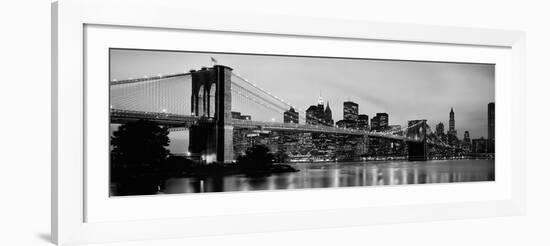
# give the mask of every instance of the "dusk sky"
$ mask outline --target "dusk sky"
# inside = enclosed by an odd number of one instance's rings
[[[471,138],[487,137],[487,104],[494,101],[495,77],[494,64],[473,64],[349,59],[298,57],[174,52],[123,50],[111,50],[111,80],[118,80],[163,74],[187,72],[192,69],[199,69],[204,66],[211,66],[211,57],[215,58],[219,64],[231,67],[239,74],[302,110],[316,103],[320,95],[324,98],[325,104],[329,101],[335,123],[343,118],[343,101],[350,100],[359,104],[359,113],[373,116],[378,112],[385,112],[389,114],[390,125],[406,125],[408,120],[417,119],[427,119],[433,130],[438,122],[443,122],[447,132],[450,108],[454,108],[457,132],[461,140],[465,130],[470,131]],[[254,121],[274,118],[282,122],[282,115],[257,108],[242,107],[243,114],[251,114]],[[234,100],[237,108],[240,101]]]

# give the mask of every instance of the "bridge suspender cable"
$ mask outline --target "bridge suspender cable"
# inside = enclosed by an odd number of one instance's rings
[[[142,78],[132,79],[132,78],[124,80],[111,80],[109,83],[110,86],[126,84],[140,83],[144,82],[153,81],[157,82],[163,80],[177,77],[181,77],[190,75],[190,73],[176,73],[178,74],[163,75],[148,77],[150,76],[146,76]]]
[[[299,117],[304,120],[308,120],[306,116],[307,114],[304,110],[299,107],[294,106],[287,102],[283,99],[276,96],[264,89],[260,87],[256,84],[251,82],[247,79],[237,73],[233,72],[232,73],[235,77],[251,86],[256,89],[260,91],[279,102],[289,107],[293,108],[299,112]],[[310,117],[319,122],[324,122],[324,119],[320,119],[316,117],[312,116],[310,116]],[[262,100],[267,100],[254,93],[257,97],[262,98]],[[284,111],[288,109],[283,107]]]

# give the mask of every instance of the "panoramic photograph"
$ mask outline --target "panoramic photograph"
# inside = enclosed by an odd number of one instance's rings
[[[495,64],[366,59],[338,57],[322,57],[127,49],[109,49],[110,172],[110,196],[116,196],[283,190],[471,182],[489,182],[495,180]]]

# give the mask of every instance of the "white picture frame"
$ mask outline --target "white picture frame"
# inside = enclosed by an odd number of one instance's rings
[[[52,238],[57,245],[168,238],[191,236],[320,228],[417,221],[484,217],[523,214],[525,209],[525,167],[524,136],[525,129],[524,66],[524,32],[516,31],[368,22],[281,16],[257,16],[249,14],[212,12],[207,10],[181,13],[186,10],[186,4],[178,1],[155,1],[61,0],[52,4],[52,170]],[[380,187],[360,191],[377,198],[367,203],[352,197],[359,191],[350,189],[333,189],[321,191],[275,192],[267,194],[259,192],[240,195],[213,195],[203,199],[220,203],[224,199],[238,205],[240,201],[297,199],[301,197],[328,196],[335,200],[355,202],[354,207],[335,203],[313,206],[288,205],[250,212],[228,208],[209,215],[203,212],[200,216],[185,215],[170,217],[171,211],[164,216],[134,216],[136,211],[129,210],[125,213],[108,203],[97,205],[97,196],[92,196],[95,182],[90,167],[86,165],[88,149],[92,143],[88,143],[90,119],[85,112],[91,96],[86,89],[87,69],[92,61],[86,59],[87,43],[88,34],[86,30],[89,26],[139,30],[137,34],[158,29],[160,36],[167,32],[190,31],[208,31],[223,35],[255,35],[284,37],[362,42],[390,42],[396,45],[420,45],[429,50],[422,55],[413,56],[428,60],[437,60],[438,55],[429,51],[436,46],[454,46],[446,54],[454,54],[457,61],[488,60],[504,68],[497,75],[497,99],[502,106],[497,106],[497,134],[502,140],[497,139],[497,151],[504,171],[494,184],[471,184],[413,187]],[[125,199],[126,204],[146,202],[148,207],[177,203],[190,197],[178,196]],[[390,202],[381,201],[389,194],[398,195],[407,193],[426,198],[422,203],[406,197]],[[447,190],[465,194],[454,199],[446,197],[430,200],[427,195]],[[499,48],[494,58],[484,58],[484,51],[475,59],[473,54],[478,47]],[[454,48],[466,50],[472,56],[460,58]],[[200,208],[202,203],[197,202],[195,207]],[[388,54],[386,59],[396,58]]]

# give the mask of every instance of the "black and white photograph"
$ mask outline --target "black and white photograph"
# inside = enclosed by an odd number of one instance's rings
[[[175,51],[110,48],[109,53],[109,110],[110,158],[110,196],[282,190],[472,182],[495,182],[495,64],[463,63],[431,61],[385,60],[363,58],[294,56],[271,54],[245,54],[196,51]]]

